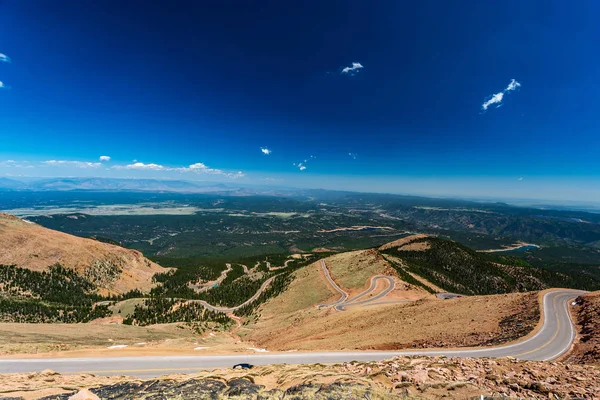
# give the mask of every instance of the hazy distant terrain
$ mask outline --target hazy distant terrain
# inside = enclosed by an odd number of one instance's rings
[[[176,193],[192,186],[198,189],[201,185],[174,181],[90,179],[58,179],[21,183],[28,188],[11,189],[3,180],[4,191],[0,191],[0,210],[28,218],[44,226],[81,236],[97,236],[111,239],[150,255],[189,256],[216,255],[249,255],[306,251],[321,247],[339,251],[376,246],[409,233],[425,233],[449,237],[477,250],[501,248],[520,241],[542,246],[516,254],[533,262],[594,264],[600,262],[600,214],[586,212],[515,207],[500,203],[481,203],[468,201],[407,196],[314,190],[270,189],[203,186],[207,193]]]

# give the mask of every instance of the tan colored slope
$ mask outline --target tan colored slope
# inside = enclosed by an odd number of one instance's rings
[[[332,277],[340,287],[351,292],[355,289],[360,289],[368,286],[368,281],[372,276],[379,275],[384,275],[395,276],[396,274],[389,264],[373,249],[368,250],[363,250],[340,253],[326,258],[326,262]]]
[[[571,306],[571,311],[577,326],[578,332],[577,338],[574,346],[565,361],[575,363],[600,365],[600,291],[596,291],[580,297],[576,300],[576,304]]]
[[[381,251],[389,249],[396,247],[400,248],[418,239],[428,237],[428,235],[422,234],[414,234],[416,235],[407,236],[385,244],[379,247],[380,252]]]
[[[391,304],[349,308],[343,312],[337,312],[330,308],[322,310],[312,308],[286,314],[278,314],[275,303],[268,303],[261,311],[261,317],[244,331],[237,332],[246,340],[254,342],[257,347],[273,350],[299,350],[314,351],[337,350],[390,350],[411,348],[456,347],[466,347],[495,344],[510,341],[527,334],[539,321],[537,298],[535,294],[510,294],[489,296],[469,297],[453,300],[436,300],[431,298],[409,303]],[[522,332],[513,332],[516,323],[506,325],[503,321],[519,318],[518,325],[524,327]]]
[[[472,297],[455,300],[440,300],[419,287],[408,284],[399,279],[387,261],[375,250],[365,250],[334,255],[325,259],[333,279],[346,291],[352,295],[363,291],[370,285],[370,276],[385,275],[395,277],[396,289],[379,301],[394,300],[413,300],[409,302],[348,307],[343,313],[330,308],[318,309],[317,305],[337,300],[340,296],[329,285],[318,262],[295,272],[295,278],[286,291],[263,305],[259,311],[260,317],[242,328],[237,333],[245,340],[252,341],[258,347],[274,350],[312,350],[395,349],[418,347],[429,347],[476,346],[491,340],[510,340],[516,335],[512,330],[516,323],[501,325],[502,321],[511,316],[520,315],[528,316],[529,323],[518,321],[524,330],[533,328],[539,322],[537,295],[524,294]],[[517,336],[523,336],[527,332],[519,332]]]
[[[38,225],[7,214],[0,214],[0,264],[11,265],[38,271],[43,270],[59,262],[65,268],[73,269],[99,287],[101,293],[123,293],[133,289],[148,291],[152,286],[152,276],[157,273],[168,271],[147,259],[138,251],[79,237],[48,229]]]

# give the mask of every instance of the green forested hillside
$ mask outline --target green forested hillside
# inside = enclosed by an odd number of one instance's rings
[[[86,322],[92,319],[102,317],[109,314],[107,306],[94,306],[94,303],[102,298],[92,292],[96,289],[93,284],[73,271],[56,264],[45,271],[34,271],[13,266],[0,265],[0,320],[14,322]]]
[[[412,272],[425,278],[436,285],[450,292],[466,294],[479,295],[540,290],[551,287],[566,287],[593,290],[600,288],[600,282],[589,277],[572,271],[561,272],[531,265],[525,260],[515,257],[494,255],[487,253],[480,253],[453,241],[437,238],[428,237],[415,240],[411,243],[425,242],[429,244],[429,248],[425,250],[413,250],[393,248],[381,251],[385,255],[393,256],[388,258],[400,273]]]

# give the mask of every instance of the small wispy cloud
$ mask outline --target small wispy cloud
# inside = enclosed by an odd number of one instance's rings
[[[1,81],[0,82],[0,88],[6,88],[5,84]]]
[[[522,181],[523,179],[523,177],[519,177],[518,180],[518,181]]]
[[[101,166],[102,164],[99,162],[72,161],[72,160],[48,160],[41,163],[50,166],[70,166],[78,168],[96,168]]]
[[[355,159],[357,158],[357,154],[355,153],[353,153],[349,152],[348,154],[351,158]]]
[[[494,94],[487,100],[482,104],[482,108],[485,112],[491,105],[497,104],[496,108],[500,107],[504,98],[504,95],[510,92],[515,90],[522,85],[514,79],[512,79],[508,86],[502,91],[498,93]]]
[[[344,74],[352,76],[356,75],[359,71],[365,67],[360,63],[358,62],[352,62],[352,65],[349,67],[345,67],[341,70],[341,74]]]
[[[270,155],[272,152],[273,151],[266,147],[261,147],[261,152],[265,155]]]
[[[310,157],[306,159],[305,159],[301,162],[297,163],[293,163],[293,166],[297,167],[300,171],[303,171],[307,169],[307,163],[313,159],[316,159],[317,157],[313,155],[310,155]]]
[[[0,167],[21,168],[34,168],[34,166],[28,161],[20,161],[12,160],[8,160],[0,161]]]
[[[0,53],[0,62],[4,62],[9,63],[11,62],[10,56],[9,58],[6,54]]]
[[[109,156],[103,156],[105,155],[101,156],[100,155],[99,159],[101,162],[104,161],[110,161],[111,159],[111,157]]]

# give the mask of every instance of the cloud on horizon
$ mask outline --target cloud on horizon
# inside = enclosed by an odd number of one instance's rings
[[[341,74],[350,75],[348,76],[353,76],[359,73],[361,68],[362,70],[364,67],[361,63],[357,62],[352,62],[352,66],[350,67],[345,67],[341,70]]]
[[[72,161],[68,160],[48,160],[41,163],[43,164],[53,166],[72,166],[78,168],[96,168],[101,166],[102,164],[99,162]]]
[[[168,171],[184,173],[195,173],[204,174],[221,175],[230,178],[238,178],[246,176],[242,171],[232,172],[226,172],[222,170],[208,167],[203,163],[195,163],[185,167],[167,167],[159,164],[136,162],[134,163],[123,166],[119,165],[111,167],[116,169],[160,171]]]
[[[9,160],[3,160],[5,161],[0,161],[0,167],[22,168],[34,168],[34,167],[30,162],[25,160],[21,161]]]
[[[512,79],[508,86],[501,92],[494,94],[487,100],[482,104],[482,108],[485,112],[492,104],[498,104],[496,108],[500,107],[504,98],[504,95],[510,92],[515,90],[522,85],[514,79]]]
[[[6,160],[0,161],[0,167],[11,168],[60,167],[64,168],[91,169],[101,169],[107,171],[113,170],[146,171],[158,171],[180,173],[206,174],[226,177],[235,179],[246,176],[242,171],[225,171],[220,169],[212,168],[203,163],[195,163],[188,166],[174,167],[153,163],[136,162],[124,165],[113,165],[109,167],[104,163],[112,158],[108,156],[101,156],[99,162],[68,160],[49,160],[37,162]]]

